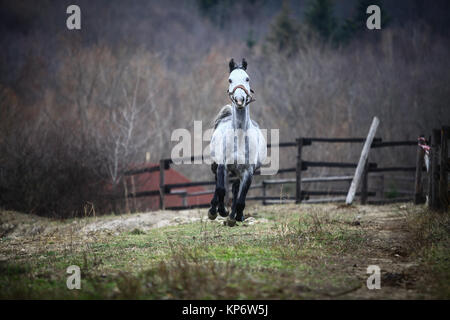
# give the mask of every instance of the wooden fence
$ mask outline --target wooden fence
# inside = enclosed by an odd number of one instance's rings
[[[422,170],[417,170],[415,180],[415,203],[417,204],[424,203],[428,195],[428,204],[431,210],[436,210],[447,211],[449,204],[449,190],[448,177],[450,170],[450,160],[448,152],[448,141],[450,138],[450,126],[445,126],[440,129],[434,129],[430,138],[429,141],[431,141],[430,148],[428,153],[421,147],[419,142],[417,153],[417,162],[416,167],[419,168],[423,166],[425,155],[429,158],[428,174],[428,181],[426,190],[424,189]]]
[[[315,167],[330,168],[356,168],[358,163],[338,162],[308,161],[303,158],[304,151],[306,147],[310,148],[319,143],[364,143],[366,138],[308,138],[302,137],[293,142],[287,142],[276,144],[280,148],[297,148],[296,167],[283,168],[279,169],[278,174],[287,173],[295,173],[295,178],[283,179],[267,179],[252,185],[249,189],[261,189],[261,194],[257,196],[247,196],[248,201],[260,201],[265,205],[290,202],[301,203],[345,202],[346,190],[304,190],[303,186],[310,183],[319,183],[346,182],[350,184],[354,176],[350,175],[302,178],[303,172]],[[158,166],[128,171],[125,175],[136,175],[144,173],[159,171],[159,190],[136,192],[128,193],[127,197],[135,198],[153,196],[159,196],[159,209],[166,209],[177,210],[198,207],[208,207],[209,204],[192,205],[188,207],[186,199],[195,196],[214,193],[215,181],[198,181],[185,183],[165,184],[165,172],[174,162],[170,159],[162,159]],[[395,201],[406,201],[413,200],[414,191],[405,192],[406,198],[369,200],[377,193],[368,189],[369,178],[377,179],[381,177],[382,182],[384,178],[383,172],[417,172],[416,167],[378,167],[376,163],[367,162],[364,171],[360,191],[356,195],[360,197],[362,203],[383,203]],[[269,196],[267,194],[270,187],[284,184],[295,184],[295,198],[288,198]],[[417,146],[417,141],[393,141],[383,142],[381,138],[375,138],[370,149],[387,148],[399,146]],[[165,195],[175,195],[181,196],[183,200],[183,205],[179,207],[165,207]],[[211,190],[190,193],[173,189],[187,188],[193,186],[212,186]],[[204,160],[208,157],[194,156],[184,160]],[[314,196],[332,196],[327,198],[310,198]],[[268,144],[268,149],[276,146]],[[261,175],[258,170],[255,175]],[[421,173],[424,168],[419,169]],[[233,180],[231,177],[230,184]]]

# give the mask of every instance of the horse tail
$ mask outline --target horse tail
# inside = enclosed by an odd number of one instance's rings
[[[221,109],[213,121],[214,129],[216,129],[220,122],[224,119],[232,115],[232,112],[231,105],[226,105]]]

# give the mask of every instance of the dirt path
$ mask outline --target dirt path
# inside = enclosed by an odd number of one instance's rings
[[[13,260],[21,256],[30,256],[39,252],[45,247],[46,250],[55,250],[96,241],[99,236],[116,236],[123,232],[145,232],[150,229],[196,222],[201,219],[204,213],[200,210],[184,210],[182,211],[160,211],[143,213],[93,217],[81,219],[71,219],[63,221],[8,211],[0,211],[0,237],[9,240],[5,242],[0,242],[0,261]]]
[[[423,279],[423,270],[420,270],[419,265],[418,258],[414,255],[410,246],[410,230],[408,230],[407,217],[411,211],[416,209],[411,205],[402,204],[404,205],[386,206],[370,206],[359,207],[358,212],[359,219],[357,220],[369,237],[368,242],[369,244],[367,248],[361,248],[361,252],[355,254],[353,257],[354,264],[347,271],[352,273],[356,272],[362,281],[366,281],[368,277],[367,268],[370,265],[375,265],[380,267],[381,275],[381,286],[382,290],[368,290],[363,286],[356,290],[345,295],[345,298],[366,299],[422,299],[431,298],[428,294],[424,293],[417,285]],[[397,210],[392,210],[392,206]]]
[[[86,234],[104,232],[112,234],[116,234],[137,229],[144,231],[155,228],[188,223],[199,221],[205,213],[200,210],[184,210],[182,211],[158,211],[152,212],[113,216],[90,217],[83,219],[74,219],[65,221],[61,221],[13,212],[4,211],[0,213],[0,236],[3,237],[7,236],[12,239],[29,238],[35,236],[67,231],[70,229],[74,232],[80,234]]]

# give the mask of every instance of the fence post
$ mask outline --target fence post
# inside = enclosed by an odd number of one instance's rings
[[[133,212],[136,212],[137,208],[136,203],[136,189],[135,184],[134,177],[132,174],[131,179],[132,190],[133,198]]]
[[[187,197],[187,193],[186,192],[181,195],[182,199],[182,205],[183,207],[187,207],[188,205]]]
[[[440,207],[444,212],[448,206],[448,167],[447,169],[448,163],[448,141],[449,137],[448,133],[449,131],[449,127],[442,127],[441,132],[440,160],[440,180],[439,187]]]
[[[297,148],[297,155],[296,176],[296,203],[300,203],[302,199],[301,184],[302,161],[302,149],[304,141],[304,139],[302,138],[298,138],[297,140],[296,138]]]
[[[422,170],[424,163],[424,156],[425,154],[423,149],[418,145],[417,150],[416,164],[415,181],[415,195],[414,202],[416,205],[419,204],[424,203],[425,201],[423,194]],[[421,134],[420,138],[424,138],[423,134],[422,136]],[[420,143],[419,141],[418,144]]]
[[[266,205],[266,199],[265,201],[266,195],[266,184],[264,179],[262,182],[262,198],[263,196],[262,204],[265,205]]]
[[[430,163],[431,169],[430,167],[431,175],[430,174],[431,181],[430,207],[433,210],[439,210],[439,173],[438,169],[439,159],[438,160],[440,145],[440,130],[436,129],[433,129],[432,133],[431,146],[431,150],[430,154],[431,156]]]
[[[125,209],[126,213],[130,214],[131,213],[129,205],[128,192],[128,190],[126,178],[124,175],[123,180],[124,189],[125,201]]]
[[[431,199],[432,187],[431,168],[431,162],[432,152],[430,148],[428,159],[427,176],[427,184],[426,199],[426,203],[428,206],[429,208],[431,205]],[[431,148],[431,134],[428,138],[428,140]]]
[[[384,183],[385,185],[384,180],[385,182],[384,178],[384,174],[381,174],[380,181],[380,199],[384,199],[384,193],[385,195],[384,188]]]
[[[368,183],[369,165],[368,158],[367,158],[364,166],[364,170],[362,179],[361,192],[361,204],[365,204],[367,203],[368,191]]]
[[[361,154],[352,182],[351,186],[349,189],[346,199],[346,204],[348,205],[352,204],[354,197],[364,169],[364,166],[368,158],[372,143],[374,139],[379,123],[379,119],[376,117],[374,117],[362,150]]]
[[[161,210],[163,210],[165,209],[164,200],[165,192],[164,188],[165,180],[165,160],[161,158],[159,167],[160,171],[160,187],[159,185],[160,191],[160,202],[159,206]]]
[[[113,182],[112,189],[113,198],[112,201],[112,209],[114,213],[114,215],[116,215],[120,212],[118,212],[117,203],[117,196],[116,192],[117,188],[117,183],[115,182]]]

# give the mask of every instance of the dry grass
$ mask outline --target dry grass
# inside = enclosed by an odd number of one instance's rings
[[[425,282],[421,284],[436,294],[438,298],[446,299],[450,299],[450,217],[448,212],[444,213],[430,212],[427,211],[414,214],[408,218],[407,224],[410,234],[409,247],[414,256],[416,256],[423,261],[423,270],[427,276]]]

